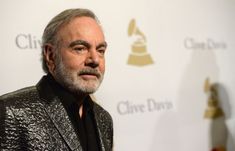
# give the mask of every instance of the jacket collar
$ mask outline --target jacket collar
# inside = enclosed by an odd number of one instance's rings
[[[75,129],[74,129],[67,113],[59,98],[55,95],[51,87],[50,88],[49,80],[47,76],[44,76],[39,82],[36,86],[38,90],[40,98],[43,100],[43,103],[45,107],[45,110],[48,114],[50,118],[61,135],[71,150],[75,150],[82,151],[82,147],[79,140],[78,136],[76,134]]]
[[[70,148],[72,150],[82,151],[82,147],[79,139],[74,128],[73,129],[72,123],[70,120],[67,112],[58,96],[55,95],[49,81],[48,76],[43,76],[36,86],[40,97],[43,101],[44,107],[45,105],[45,110],[63,138],[67,144]],[[107,147],[106,145],[105,147],[106,141],[103,135],[103,129],[102,127],[104,126],[102,114],[99,113],[101,113],[100,108],[97,104],[93,102],[90,96],[89,96],[87,100],[85,100],[92,104],[94,113],[95,121],[97,128],[100,142],[101,150],[102,151],[106,151]]]

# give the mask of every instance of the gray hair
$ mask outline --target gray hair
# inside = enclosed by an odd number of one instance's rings
[[[59,40],[57,34],[60,29],[62,26],[67,24],[72,20],[77,17],[88,17],[92,18],[97,21],[98,24],[99,22],[99,21],[95,14],[90,10],[88,9],[76,8],[78,9],[69,9],[65,10],[57,15],[53,18],[51,20],[47,25],[45,29],[44,30],[42,38],[42,68],[46,74],[47,73],[49,72],[48,69],[45,58],[43,54],[44,49],[46,44],[50,43],[51,44],[56,46],[57,47],[56,49],[60,48],[59,47]]]

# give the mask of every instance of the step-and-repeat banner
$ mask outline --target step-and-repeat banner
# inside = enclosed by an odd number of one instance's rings
[[[229,0],[108,0],[14,0],[1,0],[0,5],[0,16],[1,20],[0,31],[0,67],[1,71],[0,78],[0,95],[27,86],[36,84],[43,74],[40,59],[40,49],[42,32],[49,20],[64,9],[80,7],[92,9],[101,21],[108,43],[108,50],[106,56],[107,69],[103,84],[94,96],[99,104],[105,107],[112,115],[114,122],[114,151],[205,151],[220,150],[235,151],[235,70],[234,66],[235,62],[235,0]]]

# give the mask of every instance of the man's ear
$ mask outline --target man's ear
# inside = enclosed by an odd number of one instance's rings
[[[53,74],[53,73],[55,69],[55,61],[56,53],[53,45],[51,44],[45,44],[43,51],[43,54],[48,68],[50,73]]]

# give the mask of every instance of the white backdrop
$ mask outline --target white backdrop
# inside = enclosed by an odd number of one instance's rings
[[[106,57],[107,68],[104,82],[95,95],[96,100],[110,112],[114,120],[114,151],[208,151],[212,149],[211,119],[205,119],[204,114],[207,107],[207,101],[208,97],[204,91],[204,84],[207,77],[211,82],[219,84],[220,103],[225,113],[225,123],[228,133],[226,141],[228,151],[235,151],[235,145],[235,68],[231,66],[235,65],[235,18],[235,0],[229,0],[118,0],[101,0],[97,1],[91,0],[1,0],[0,5],[0,16],[1,20],[0,37],[0,67],[1,71],[0,80],[0,95],[23,87],[36,84],[43,74],[40,59],[40,50],[41,36],[44,28],[51,18],[66,8],[84,7],[93,10],[101,21],[109,45]],[[136,62],[146,59],[145,55],[149,55],[154,63],[138,66]],[[142,46],[143,55],[135,51],[136,41]],[[137,57],[132,64],[127,63],[130,56]],[[135,19],[135,26],[130,27],[131,19]],[[128,35],[129,26],[133,31],[132,35]]]

